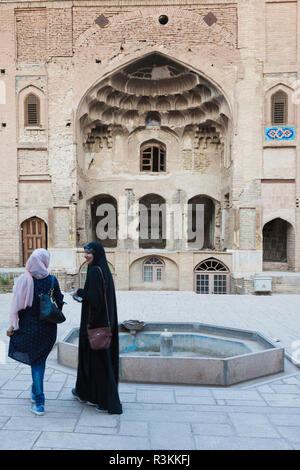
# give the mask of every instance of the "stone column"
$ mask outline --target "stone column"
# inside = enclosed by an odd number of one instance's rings
[[[132,188],[125,188],[125,195],[119,198],[118,216],[119,238],[118,245],[120,249],[129,250],[138,250],[138,233],[136,229],[138,222],[138,203],[135,199],[135,196]]]

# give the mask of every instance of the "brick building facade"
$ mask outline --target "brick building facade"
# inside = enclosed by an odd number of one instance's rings
[[[293,0],[198,0],[165,2],[128,0],[7,1],[0,0],[0,152],[2,175],[0,190],[0,264],[2,268],[22,266],[34,247],[45,246],[51,251],[52,269],[71,278],[77,274],[82,261],[82,246],[87,240],[97,239],[97,223],[104,218],[96,209],[103,203],[114,207],[117,238],[104,241],[118,289],[174,289],[216,293],[236,292],[237,285],[245,287],[254,274],[265,271],[300,272],[300,229],[299,200],[300,170],[299,139],[297,128],[299,91],[300,45],[299,39],[300,15],[298,2]],[[140,205],[164,204],[168,229],[164,239],[143,241],[134,222],[138,219]],[[204,207],[204,238],[199,246],[192,243],[187,231],[194,219],[196,203]]]

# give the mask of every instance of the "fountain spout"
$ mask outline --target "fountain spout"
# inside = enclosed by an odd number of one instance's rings
[[[173,354],[173,337],[172,333],[167,331],[167,329],[165,329],[163,333],[160,336],[160,355],[163,356],[172,356]]]

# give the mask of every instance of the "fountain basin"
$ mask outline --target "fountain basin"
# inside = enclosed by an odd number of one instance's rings
[[[205,385],[230,385],[264,376],[278,373],[284,371],[284,348],[278,346],[272,341],[259,332],[214,326],[198,323],[147,323],[142,330],[133,335],[129,333],[120,324],[119,331],[120,359],[120,380],[126,382],[190,384]],[[78,329],[73,329],[62,342],[58,343],[58,361],[62,364],[72,367],[77,367],[78,344]],[[160,342],[160,334],[166,329],[173,334],[174,351],[172,356],[160,356],[159,348]]]

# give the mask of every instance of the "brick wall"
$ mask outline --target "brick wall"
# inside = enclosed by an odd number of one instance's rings
[[[27,63],[38,62],[45,62],[47,55],[47,12],[46,8],[36,8],[38,9],[20,10],[16,10],[16,24],[17,46],[17,53],[18,61]]]
[[[224,44],[235,48],[237,41],[237,16],[236,7],[229,5],[212,5],[192,7],[145,7],[138,9],[130,7],[119,9],[114,8],[89,6],[64,8],[33,8],[16,10],[17,57],[19,62],[26,63],[35,63],[44,62],[48,57],[63,56],[72,56],[73,47],[77,41],[77,45],[104,44],[133,40],[137,42],[144,41],[154,41],[160,43],[174,44],[187,41],[190,45],[202,43],[209,44]],[[104,14],[110,22],[109,28],[101,29],[94,23],[99,14]],[[214,25],[208,26],[203,19],[211,11],[218,20]],[[160,14],[170,15],[168,25],[163,26],[157,21]]]
[[[297,35],[297,1],[289,1],[291,2],[266,3],[266,58],[268,62],[284,63],[296,63],[296,51],[297,51],[295,39]]]

